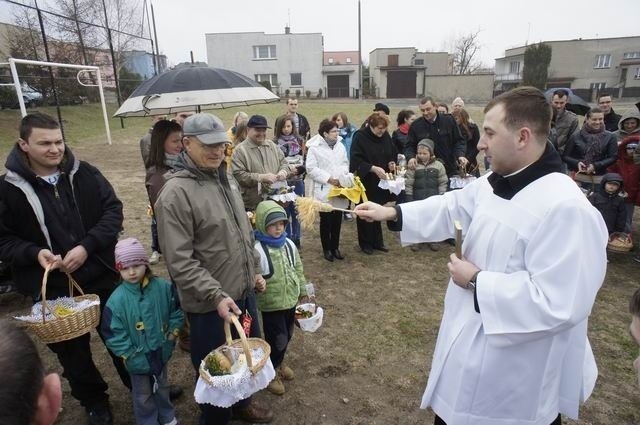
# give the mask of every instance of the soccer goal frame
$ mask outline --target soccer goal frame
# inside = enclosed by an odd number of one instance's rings
[[[22,117],[26,116],[27,114],[18,72],[16,64],[20,64],[64,68],[74,69],[78,70],[76,77],[79,84],[86,87],[98,87],[103,115],[108,144],[112,144],[108,115],[105,101],[100,68],[96,66],[84,65],[78,65],[61,63],[47,62],[21,59],[8,58],[8,63],[2,63],[1,65],[9,64],[14,84],[5,84],[9,86],[13,85],[15,89],[20,107]],[[87,84],[81,81],[80,77],[86,72],[95,72],[97,84]]]

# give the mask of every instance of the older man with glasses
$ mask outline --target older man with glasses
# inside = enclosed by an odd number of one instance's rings
[[[155,204],[161,248],[165,256],[169,273],[176,285],[182,309],[187,313],[191,330],[191,361],[197,373],[202,359],[211,351],[225,342],[223,324],[231,313],[238,315],[248,313],[252,317],[258,317],[254,289],[264,291],[264,280],[260,274],[259,257],[253,247],[253,232],[244,210],[237,183],[226,171],[225,148],[229,142],[223,124],[218,117],[208,114],[195,114],[185,120],[183,128],[185,150],[181,154]],[[270,409],[259,406],[246,398],[227,409],[201,403],[201,424],[226,424],[234,417],[251,423],[266,423],[271,421],[273,415]],[[259,323],[255,319],[250,326],[250,336],[260,336]]]

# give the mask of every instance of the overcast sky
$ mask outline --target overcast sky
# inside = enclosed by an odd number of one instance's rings
[[[415,47],[421,51],[452,51],[448,47],[459,36],[479,30],[480,58],[485,66],[493,67],[495,58],[503,56],[505,49],[545,40],[557,40],[579,38],[598,38],[640,35],[640,0],[481,0],[442,0],[438,1],[418,0],[362,0],[362,50],[365,63],[371,50],[381,47]],[[195,60],[206,61],[205,34],[219,32],[248,32],[283,33],[288,22],[293,33],[318,32],[323,34],[325,51],[358,50],[357,0],[272,0],[264,1],[248,0],[240,1],[218,0],[151,0],[154,5],[160,51],[167,55],[170,66],[189,60],[189,51],[193,49]],[[0,21],[11,20],[11,5],[0,0]],[[41,7],[55,9],[55,0],[39,0]],[[142,8],[143,0],[130,0]],[[16,0],[32,5],[34,0]]]
[[[439,1],[417,0],[392,1],[388,0],[362,0],[362,52],[366,62],[371,50],[381,47],[415,47],[421,51],[443,51],[451,40],[470,31],[480,30],[481,58],[485,65],[493,67],[495,58],[503,56],[504,49],[540,41],[580,38],[598,38],[640,35],[640,0],[577,0],[510,0],[443,0]],[[293,33],[319,32],[323,34],[325,51],[358,50],[357,0],[291,1],[280,0],[258,1],[164,0],[153,0],[160,51],[167,55],[170,65],[189,60],[189,50],[193,50],[195,60],[206,61],[205,33],[226,32],[247,32],[283,33],[285,25],[289,22]]]

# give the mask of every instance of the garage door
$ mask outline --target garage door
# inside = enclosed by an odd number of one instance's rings
[[[396,71],[388,71],[387,76],[387,98],[416,98],[416,70],[398,70]]]
[[[349,90],[349,75],[328,75],[327,78],[327,96],[330,98],[346,97],[350,97]]]

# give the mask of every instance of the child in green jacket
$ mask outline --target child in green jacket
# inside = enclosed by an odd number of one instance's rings
[[[297,248],[293,242],[287,238],[285,227],[288,220],[287,215],[283,207],[271,200],[266,200],[258,204],[256,211],[255,247],[261,257],[262,274],[266,281],[266,291],[257,295],[258,305],[261,312],[265,339],[271,346],[270,358],[278,373],[267,389],[274,394],[279,395],[284,394],[285,390],[282,380],[292,380],[295,374],[289,367],[282,365],[288,344],[293,334],[295,317],[295,309],[298,302],[307,295],[306,290],[306,280],[303,273],[303,268]]]
[[[137,425],[177,424],[174,408],[170,401],[166,367],[175,346],[176,338],[184,320],[183,312],[179,309],[170,283],[161,278],[154,276],[149,268],[149,259],[143,246],[137,239],[129,238],[118,242],[115,248],[116,269],[120,272],[122,282],[109,298],[104,309],[101,328],[107,346],[114,354],[123,358],[131,379],[134,413]]]

